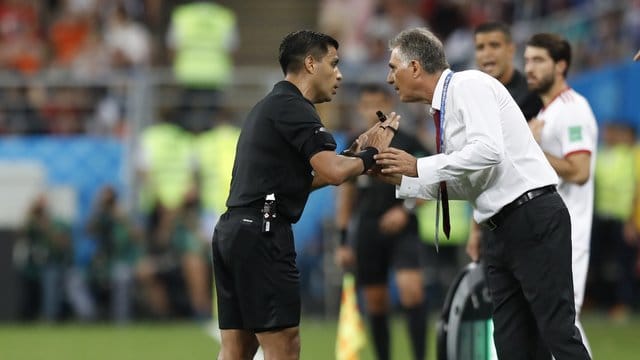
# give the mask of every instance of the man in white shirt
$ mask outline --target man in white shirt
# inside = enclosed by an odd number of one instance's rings
[[[541,101],[537,95],[528,89],[526,77],[523,73],[516,69],[513,58],[516,50],[516,46],[513,40],[510,28],[506,24],[498,22],[490,22],[479,25],[474,31],[475,57],[478,69],[497,79],[505,86],[520,108],[527,121],[536,115],[542,107]],[[467,253],[473,261],[480,261],[480,240],[491,236],[491,232],[487,228],[482,229],[478,224],[472,221],[466,248]]]
[[[569,43],[559,35],[540,33],[532,36],[528,42],[524,53],[525,63],[525,71],[529,88],[541,98],[544,106],[539,113],[529,124],[534,136],[560,179],[558,191],[567,206],[571,217],[572,263],[576,325],[580,329],[584,343],[588,347],[588,342],[578,317],[582,306],[589,261],[594,195],[593,177],[598,134],[596,120],[587,100],[568,86],[566,79],[571,60],[571,49]]]
[[[535,355],[540,337],[557,359],[590,359],[574,324],[575,316],[571,270],[571,226],[568,210],[554,188],[559,180],[533,137],[519,108],[507,90],[494,77],[475,70],[452,73],[446,60],[441,42],[425,28],[402,31],[391,43],[390,71],[386,80],[395,87],[402,102],[420,102],[430,104],[438,128],[442,129],[439,139],[439,154],[418,159],[399,149],[390,148],[376,156],[380,178],[397,186],[397,197],[406,198],[442,199],[445,234],[447,229],[446,194],[453,199],[468,200],[473,207],[475,221],[492,229],[495,236],[483,244],[487,267],[487,280],[493,303],[494,339],[498,356],[502,359],[532,359]]]

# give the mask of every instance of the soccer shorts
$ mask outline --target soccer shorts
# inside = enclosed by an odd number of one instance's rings
[[[272,221],[272,231],[267,234],[262,233],[262,219],[258,209],[248,208],[234,208],[222,215],[214,231],[212,246],[214,274],[218,305],[218,317],[220,329],[241,329],[259,332],[298,326],[300,321],[300,287],[293,236],[290,223],[280,220]]]
[[[420,269],[423,264],[421,245],[417,230],[416,222],[410,222],[405,230],[396,235],[388,236],[381,233],[378,224],[378,219],[360,219],[357,229],[355,241],[356,261],[356,278],[359,286],[387,284],[390,270],[413,269]]]

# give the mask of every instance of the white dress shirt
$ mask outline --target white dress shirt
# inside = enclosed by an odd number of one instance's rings
[[[521,111],[507,90],[499,81],[477,69],[453,73],[445,100],[445,117],[443,123],[443,134],[444,140],[443,153],[417,159],[418,178],[403,176],[396,195],[400,198],[436,199],[439,181],[446,181],[450,199],[468,200],[474,209],[474,219],[480,223],[497,213],[501,208],[529,190],[557,183],[558,177],[534,139]],[[432,110],[440,110],[444,81],[450,70],[444,70],[436,86],[432,102]]]

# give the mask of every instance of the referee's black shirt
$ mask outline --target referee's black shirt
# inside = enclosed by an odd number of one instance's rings
[[[314,145],[314,134],[323,126],[314,105],[304,97],[297,87],[288,81],[281,81],[275,85],[272,91],[263,99],[255,105],[244,122],[238,142],[233,170],[230,193],[226,203],[227,207],[261,207],[266,194],[275,193],[278,214],[293,223],[298,221],[308,198],[313,178],[310,158],[318,152],[325,149],[320,144]]]
[[[527,121],[536,116],[542,107],[543,105],[539,96],[529,90],[526,78],[522,73],[514,69],[514,73],[510,81],[505,86],[520,108],[524,115]]]

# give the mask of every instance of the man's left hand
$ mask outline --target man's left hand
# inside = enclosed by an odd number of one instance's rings
[[[379,167],[375,167],[373,168],[367,172],[367,174],[374,177],[379,180],[392,185],[400,185],[402,180],[402,175],[398,174],[385,174],[381,173]]]
[[[395,174],[413,177],[418,177],[417,168],[417,159],[403,150],[402,150],[391,147],[383,152],[374,156],[377,165],[381,167],[380,172],[384,175],[395,175]]]

